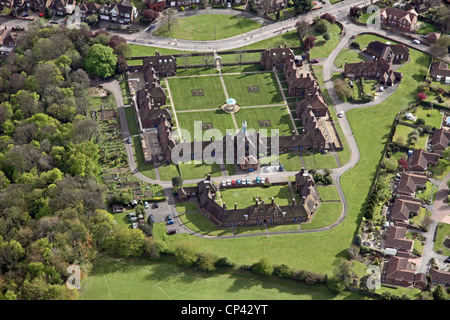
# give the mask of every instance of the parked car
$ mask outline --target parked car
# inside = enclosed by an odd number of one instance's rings
[[[149,30],[151,30],[155,28],[157,26],[155,25],[151,25],[149,28]]]
[[[444,260],[444,263],[450,263],[450,256]]]
[[[421,37],[423,38],[427,38],[429,36],[425,34],[422,34]]]
[[[420,41],[418,40],[413,40],[412,42],[415,44],[420,44]]]
[[[167,217],[168,221],[173,220],[172,216],[170,215],[172,214],[168,214]]]
[[[237,185],[241,185],[241,180],[239,179],[237,179],[236,182]]]
[[[224,188],[227,184],[227,183],[224,179],[224,181],[222,181],[222,185]]]
[[[309,63],[319,63],[319,59],[313,59],[309,61],[311,62]]]
[[[236,181],[234,180],[231,181],[232,185],[236,185]]]
[[[284,167],[280,162],[279,171],[282,172],[284,171]]]
[[[231,180],[227,180],[227,186],[230,186],[231,184]]]
[[[149,205],[147,201],[144,202],[144,206],[147,210],[149,207]]]
[[[127,138],[127,143],[131,144],[132,142],[132,138],[130,137]]]
[[[244,179],[242,179],[241,183],[243,184],[241,185],[246,185],[246,180]]]
[[[265,182],[266,183],[270,183],[270,181],[269,177],[266,177]]]
[[[256,177],[256,183],[260,183],[260,177]]]
[[[170,229],[172,230],[168,230],[167,234],[170,235],[177,233],[176,232],[176,230],[174,229]]]
[[[159,208],[159,204],[157,203],[155,203],[154,206],[154,208]]]
[[[246,179],[247,185],[250,185],[250,179],[248,178]]]
[[[21,15],[23,16],[21,17],[28,17],[29,15],[25,13]]]
[[[169,220],[167,223],[167,225],[171,225],[174,224],[174,220]]]
[[[339,118],[342,118],[344,116],[344,112],[342,110],[338,115]]]
[[[230,7],[231,9],[231,3],[229,1],[227,5],[229,9]]]
[[[153,213],[152,215],[151,213],[149,217],[152,223],[154,223],[155,222],[154,217]]]

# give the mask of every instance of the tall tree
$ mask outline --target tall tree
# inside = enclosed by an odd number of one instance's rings
[[[99,77],[106,78],[114,75],[117,61],[117,57],[112,48],[105,46],[101,44],[94,44],[89,50],[85,59],[84,64],[87,72],[94,74]]]

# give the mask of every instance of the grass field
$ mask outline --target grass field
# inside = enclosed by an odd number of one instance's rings
[[[238,16],[221,14],[207,14],[203,15],[196,15],[179,19],[176,24],[169,31],[167,25],[163,25],[154,32],[153,35],[163,37],[167,37],[179,39],[196,40],[202,41],[222,39],[230,37],[250,31],[261,27],[261,24],[250,19]]]
[[[408,143],[408,135],[415,129],[404,125],[397,125],[393,140],[394,141],[399,138],[397,137],[402,137],[404,138],[408,148],[417,149],[425,148],[426,140],[427,142],[428,135],[424,134],[425,135],[420,136],[416,143],[412,145]]]
[[[211,273],[203,272],[190,268],[179,267],[175,263],[173,257],[164,257],[155,262],[144,258],[134,258],[120,259],[101,256],[98,260],[92,274],[82,281],[81,299],[88,300],[190,300],[290,300],[355,300],[368,298],[353,292],[342,292],[338,294],[332,292],[324,285],[316,285],[312,286],[294,280],[260,276],[248,271],[234,269],[223,272]]]
[[[254,205],[255,203],[254,197],[259,197],[261,201],[265,201],[265,203],[270,203],[272,197],[274,197],[275,203],[281,206],[288,205],[292,204],[292,194],[288,186],[276,185],[268,187],[254,187],[234,189],[226,189],[220,192],[222,202],[224,202],[230,207],[234,206],[234,203],[238,203],[237,204],[238,209],[245,208]]]
[[[165,181],[171,181],[172,178],[178,176],[180,176],[180,173],[177,165],[173,164],[172,163],[168,165],[166,163],[159,165],[158,169],[160,177],[160,180]]]
[[[139,133],[134,111],[133,107],[127,107],[125,108],[124,108],[126,115],[127,122],[130,135],[136,135]]]
[[[279,135],[290,135],[292,132],[293,126],[288,112],[285,106],[274,106],[272,107],[244,108],[241,108],[239,112],[235,114],[235,116],[238,127],[241,127],[242,121],[246,120],[248,129],[252,129],[260,131],[265,128],[268,131],[267,134],[273,135],[272,129],[279,129]],[[258,120],[270,120],[270,126],[266,126],[260,127]]]
[[[280,104],[284,102],[276,81],[274,74],[271,71],[266,73],[247,74],[235,75],[224,75],[223,77],[229,97],[236,99],[237,103],[241,106],[270,105],[268,104]],[[259,92],[248,92],[248,87],[252,87],[257,86]]]
[[[192,179],[205,178],[209,173],[213,177],[217,177],[221,175],[220,165],[215,163],[211,165],[204,163],[198,164],[192,163],[183,163],[179,164],[179,168],[182,176],[184,180]]]
[[[337,168],[337,163],[335,158],[334,155],[328,154],[322,154],[318,153],[312,154],[302,153],[302,156],[305,166],[306,169],[328,169]]]
[[[322,35],[315,32],[312,34],[318,39],[315,41],[315,45],[311,50],[310,54],[312,58],[324,58],[328,57],[340,41],[340,34],[342,30],[340,26],[336,23],[331,25],[329,32],[330,38],[329,40],[325,40]]]
[[[322,201],[340,201],[340,198],[336,187],[334,186],[317,186],[317,190],[319,194]]]
[[[188,202],[177,202],[176,205],[176,209],[178,213],[194,212],[198,212],[198,204],[195,200],[195,202],[190,201]]]
[[[305,223],[301,224],[301,229],[304,230],[319,229],[330,225],[338,219],[342,212],[342,204],[339,202],[322,202],[319,207],[316,213],[314,213],[311,223]]]
[[[174,105],[177,111],[181,110],[204,109],[213,109],[218,108],[225,103],[226,98],[219,76],[211,76],[209,77],[200,77],[178,78],[171,78],[167,79],[173,99]],[[203,90],[203,95],[193,95],[192,90]]]

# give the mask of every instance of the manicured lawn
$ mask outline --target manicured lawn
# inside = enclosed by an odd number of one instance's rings
[[[174,78],[167,79],[173,99],[174,105],[176,110],[209,109],[219,108],[225,103],[226,97],[219,77],[217,76],[205,77]],[[193,94],[192,90],[202,90],[203,92],[198,91],[199,96]]]
[[[221,14],[208,14],[204,15],[196,15],[179,19],[176,25],[169,30],[165,24],[152,33],[156,36],[175,38],[178,39],[197,40],[201,41],[223,39],[247,32],[261,27],[261,24],[250,19],[238,16]]]
[[[265,201],[265,203],[270,203],[272,197],[274,197],[275,203],[281,206],[288,205],[292,203],[292,194],[288,186],[275,185],[268,187],[255,187],[232,189],[225,189],[220,192],[222,201],[226,203],[229,208],[234,207],[234,203],[238,203],[237,204],[238,209],[245,208],[255,204],[254,197],[259,197],[261,201]]]
[[[331,25],[329,32],[330,38],[329,40],[325,40],[322,35],[318,34],[315,32],[312,34],[318,39],[315,41],[315,45],[311,50],[311,58],[324,58],[328,57],[340,41],[340,37],[341,27],[336,23]]]
[[[290,231],[291,231],[299,230],[299,225],[297,224],[288,224],[284,225],[271,225],[267,226],[268,231],[271,232]]]
[[[303,282],[275,277],[265,277],[243,270],[235,269],[213,273],[202,272],[193,268],[186,268],[182,266],[177,266],[173,257],[162,257],[157,261],[152,261],[147,258],[114,258],[102,256],[98,260],[92,273],[82,281],[80,299],[87,300],[192,300],[292,300],[349,300],[370,299],[354,292],[345,291],[338,294],[332,292],[324,285],[308,285]]]
[[[127,107],[125,108],[124,108],[126,115],[128,126],[129,131],[130,135],[136,135],[140,132],[138,132],[138,128],[135,116],[134,108],[132,107]]]
[[[217,177],[221,175],[220,165],[215,163],[210,165],[204,163],[198,164],[192,163],[183,163],[179,164],[180,171],[182,176],[184,180],[192,179],[205,178],[209,173],[213,177]]]
[[[160,180],[165,181],[171,181],[172,178],[178,176],[180,176],[179,170],[177,165],[173,164],[172,163],[168,165],[166,163],[159,165],[158,169],[160,177]]]
[[[203,137],[205,141],[208,140],[209,142],[211,135],[205,136],[200,123],[195,124],[196,121],[200,121],[204,124],[211,123],[214,129],[219,129],[223,136],[225,136],[227,130],[231,130],[235,131],[236,129],[231,115],[226,113],[219,109],[216,111],[190,112],[181,112],[177,113],[178,122],[181,128],[189,131],[190,137],[185,134],[183,136],[188,141],[193,141],[195,136],[196,141],[201,141]]]
[[[230,73],[247,72],[251,72],[260,71],[260,65],[258,64],[252,64],[250,65],[244,65],[238,66],[240,65],[228,66],[223,66],[223,68],[221,70],[222,73]]]
[[[361,50],[365,49],[368,45],[370,43],[374,41],[379,41],[385,43],[388,41],[392,44],[397,44],[397,42],[393,41],[377,35],[371,34],[362,34],[364,35],[359,35],[355,40],[360,44],[360,48]]]
[[[284,102],[274,74],[270,72],[265,73],[248,74],[232,75],[224,75],[223,77],[228,94],[228,96],[234,98],[239,106],[254,106],[261,105],[280,104]],[[249,92],[248,87],[257,87],[258,92]]]
[[[189,201],[187,202],[177,202],[176,205],[176,209],[178,213],[194,212],[198,213],[198,203],[196,202]]]
[[[301,223],[301,230],[309,230],[322,228],[328,226],[334,222],[338,219],[342,212],[342,206],[340,202],[322,202],[319,207],[316,213],[314,213],[312,219],[310,223]]]
[[[344,68],[345,64],[345,62],[350,63],[354,63],[362,61],[365,61],[365,57],[362,54],[350,49],[344,49],[339,53],[334,62],[334,65],[338,68]]]
[[[450,224],[445,224],[447,223],[440,222],[438,226],[437,234],[436,236],[436,240],[434,244],[434,251],[436,252],[440,250],[444,251],[443,252],[442,255],[450,256],[450,249],[445,247],[443,243],[445,239],[445,238],[450,236]]]
[[[440,32],[439,28],[433,24],[423,21],[422,20],[422,24],[419,28],[416,33],[419,34],[427,34],[431,32]]]
[[[425,148],[426,140],[427,142],[428,135],[425,134],[419,137],[418,141],[413,145],[409,144],[408,141],[408,135],[415,129],[404,125],[398,125],[397,124],[395,133],[392,141],[396,141],[397,138],[401,136],[404,137],[406,143],[408,148],[417,149]]]
[[[203,235],[216,236],[223,236],[227,235],[228,236],[232,235],[231,229],[220,229],[206,217],[201,214],[201,213],[197,211],[195,212],[188,212],[180,214],[178,216],[184,225],[191,230],[195,232]],[[178,205],[177,210],[178,212]]]
[[[413,114],[417,116],[417,118],[420,118],[424,120],[426,125],[430,125],[435,128],[438,129],[441,127],[442,121],[443,116],[438,109],[427,109],[422,106],[418,106],[416,111]],[[403,121],[413,123],[413,121],[402,119]]]
[[[271,130],[275,129],[279,129],[279,135],[290,135],[292,132],[293,126],[288,112],[285,106],[275,106],[273,107],[243,108],[241,108],[239,112],[235,114],[235,116],[238,127],[242,127],[242,121],[246,120],[248,130],[252,129],[260,131],[266,129],[268,134],[274,135]],[[263,121],[268,119],[270,122],[270,126],[264,126],[260,127],[259,121]]]
[[[432,202],[433,202],[435,194],[437,190],[437,186],[436,186],[429,181],[427,181],[425,185],[425,189],[423,190],[424,191],[420,190],[416,192],[416,197],[423,200],[428,200]]]
[[[154,168],[153,164],[145,164],[144,156],[142,152],[142,148],[140,138],[139,136],[135,136],[134,138],[133,136],[133,143],[135,160],[138,168],[139,172],[151,179],[156,179]]]
[[[286,171],[292,171],[297,172],[295,171],[300,171],[302,167],[301,159],[299,155],[299,153],[289,153],[285,154],[280,154],[279,157],[279,161],[283,166]]]
[[[328,169],[337,168],[337,164],[334,155],[328,154],[322,154],[318,153],[312,154],[302,153],[302,155],[306,170],[307,169]]]
[[[177,69],[177,76],[183,76],[202,75],[213,74],[217,74],[218,72],[217,68],[213,67],[209,68],[188,68],[187,70],[185,69]]]
[[[319,194],[322,201],[340,201],[340,198],[336,187],[334,186],[317,186],[317,190]]]

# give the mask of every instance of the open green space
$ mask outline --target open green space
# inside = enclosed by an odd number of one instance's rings
[[[330,36],[329,40],[324,40],[323,34],[319,34],[316,32],[312,33],[317,39],[315,42],[315,46],[311,49],[310,54],[312,58],[324,58],[328,57],[340,41],[340,34],[342,30],[340,26],[336,23],[330,25],[331,26],[328,32]]]
[[[417,149],[425,148],[427,139],[428,139],[428,135],[426,134],[419,136],[419,138],[414,145],[409,142],[409,135],[414,129],[414,128],[404,125],[400,124],[396,126],[395,133],[393,139],[393,141],[397,141],[398,137],[403,137],[404,141],[405,141],[408,148]]]
[[[305,166],[306,169],[328,169],[337,168],[337,164],[335,156],[331,154],[324,154],[316,153],[312,154],[303,152],[302,156]]]
[[[168,164],[164,163],[158,167],[159,177],[160,175],[160,180],[165,181],[171,181],[172,178],[178,176],[180,176],[180,172],[179,171],[178,166],[172,163]]]
[[[135,112],[133,107],[128,107],[124,108],[126,116],[129,132],[130,135],[136,135],[139,133],[135,115]]]
[[[422,20],[421,25],[417,31],[415,32],[418,34],[427,34],[431,32],[440,32],[439,28],[435,25],[434,24],[423,21]]]
[[[337,188],[333,185],[331,186],[317,186],[317,190],[319,194],[322,201],[340,201],[339,192],[338,194]]]
[[[261,27],[261,23],[240,16],[220,14],[206,14],[204,15],[196,15],[179,19],[176,24],[169,29],[167,25],[163,25],[154,32],[153,35],[163,37],[167,37],[180,39],[206,41],[207,40],[215,40],[227,38],[247,32]]]
[[[313,215],[311,222],[307,223],[301,223],[301,230],[309,230],[322,228],[330,225],[336,221],[340,216],[342,212],[342,204],[339,202],[322,202],[317,210]]]
[[[444,245],[444,241],[446,237],[450,237],[450,224],[445,224],[447,223],[439,222],[436,236],[436,240],[434,244],[434,250],[435,252],[442,251],[442,255],[450,256],[450,248],[449,248]]]
[[[190,201],[186,202],[177,202],[176,205],[176,209],[178,213],[194,212],[198,212],[198,203],[195,201],[196,202]]]
[[[233,300],[272,300],[276,299],[283,300],[342,300],[347,299],[354,300],[370,298],[349,291],[345,291],[338,294],[332,292],[324,285],[308,285],[303,282],[275,277],[266,277],[257,275],[248,271],[234,269],[221,272],[209,273],[176,265],[173,257],[163,257],[157,261],[152,261],[146,258],[124,258],[120,259],[102,256],[98,260],[92,273],[81,282],[81,299],[88,300],[112,300],[116,299],[129,300]]]
[[[192,161],[191,162],[181,163],[180,162],[179,167],[181,175],[184,180],[193,179],[206,178],[209,173],[213,177],[221,176],[222,172],[221,173],[220,165],[215,163],[210,165],[205,163],[201,163],[197,164]]]
[[[288,186],[278,185],[274,185],[269,187],[251,187],[245,188],[227,189],[220,191],[222,202],[225,202],[229,207],[233,207],[236,202],[238,209],[246,208],[255,204],[255,199],[259,196],[260,202],[264,200],[266,204],[271,202],[271,197],[274,197],[274,202],[281,206],[290,205],[292,202],[292,194],[290,189]]]
[[[182,213],[178,215],[179,218],[183,224],[189,229],[199,234],[211,236],[228,236],[232,235],[231,229],[220,229],[212,222],[206,217],[201,214],[200,212],[196,211],[197,212],[192,211],[190,212]]]
[[[223,78],[228,94],[228,96],[234,98],[239,106],[252,106],[261,105],[280,104],[284,102],[274,74],[271,71],[266,73],[245,74],[233,75],[224,75]],[[257,92],[248,92],[255,88]],[[255,87],[250,89],[249,87]]]
[[[225,103],[226,97],[219,76],[208,76],[204,77],[172,78],[167,79],[168,84],[172,95],[174,105],[176,110],[211,109],[219,108]],[[193,90],[198,90],[194,92]]]
[[[202,130],[202,123],[208,126],[211,124],[213,129],[218,129],[224,137],[226,130],[233,130],[233,133],[236,129],[231,115],[226,113],[220,109],[219,109],[215,111],[189,112],[181,112],[177,113],[177,117],[180,128],[186,130],[190,133],[190,137],[185,134],[182,136],[188,141],[194,141],[194,137],[198,141],[204,140],[209,141],[212,135],[205,135],[205,130]]]
[[[275,106],[271,107],[243,108],[241,108],[239,112],[235,114],[235,117],[238,127],[241,127],[242,121],[247,121],[247,128],[259,131],[266,129],[268,134],[273,135],[272,130],[277,128],[279,131],[279,135],[291,135],[292,133],[293,127],[288,110],[285,106]],[[259,121],[265,121],[270,120],[270,127],[266,121],[261,127]]]
[[[356,63],[361,61],[365,61],[365,56],[360,53],[354,50],[350,49],[343,49],[337,56],[334,62],[334,65],[338,68],[344,68],[345,64],[345,62],[350,63]]]
[[[369,44],[370,43],[374,41],[379,41],[383,43],[389,42],[392,44],[397,44],[397,42],[391,40],[378,35],[372,34],[365,34],[361,35],[358,35],[356,39],[354,40],[358,42],[360,46],[360,50],[362,50],[366,48]]]

